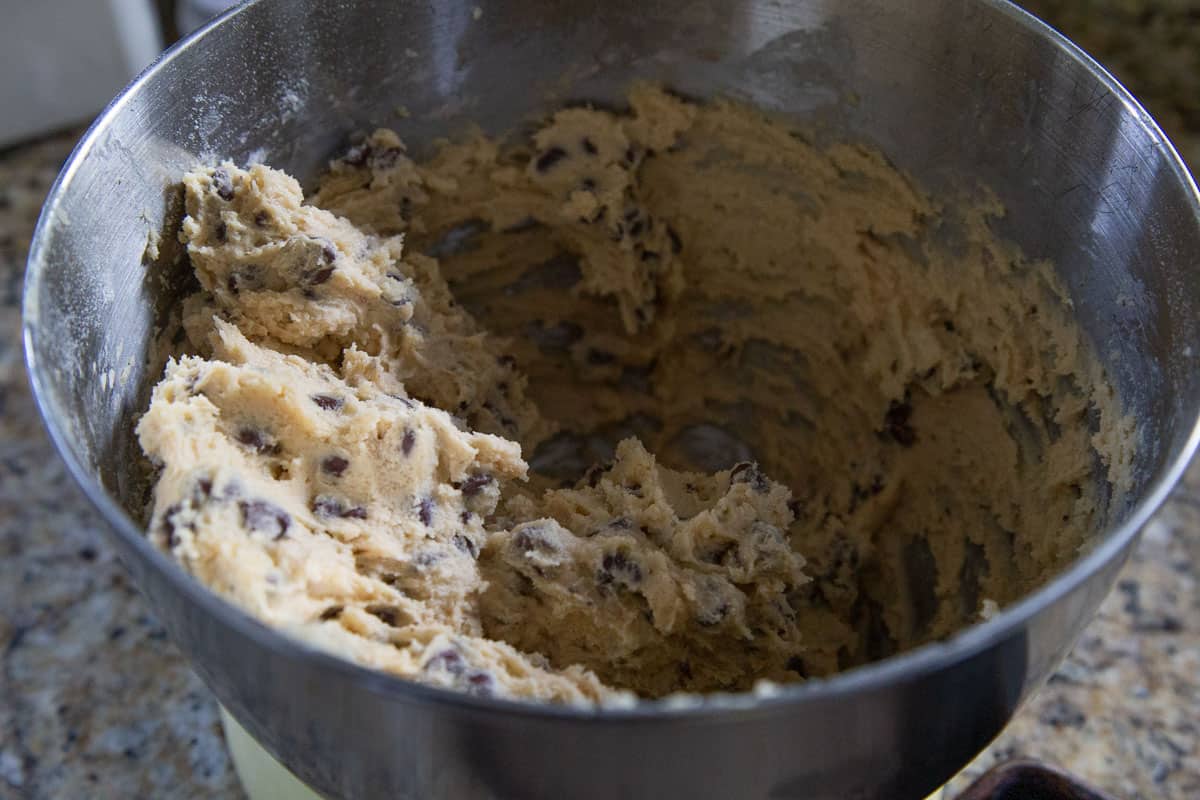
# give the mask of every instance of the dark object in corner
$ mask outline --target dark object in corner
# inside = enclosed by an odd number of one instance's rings
[[[1059,769],[1031,760],[1012,760],[992,768],[960,795],[956,800],[1116,800],[1086,785]]]

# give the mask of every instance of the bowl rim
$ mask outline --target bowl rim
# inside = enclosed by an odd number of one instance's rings
[[[686,696],[685,702],[675,699],[639,700],[631,706],[585,706],[482,697],[421,683],[355,663],[306,643],[264,623],[208,588],[150,542],[143,531],[72,452],[67,432],[54,414],[53,389],[36,353],[39,292],[48,264],[47,247],[57,210],[77,170],[114,119],[143,85],[196,43],[263,0],[243,0],[168,48],[107,105],[76,144],[48,193],[35,228],[27,260],[22,307],[22,340],[34,404],[68,473],[102,517],[104,525],[197,608],[240,635],[250,638],[285,659],[305,660],[315,669],[328,671],[368,691],[395,701],[420,701],[463,711],[550,720],[607,722],[650,721],[722,722],[784,712],[849,694],[870,691],[935,673],[980,653],[1019,633],[1028,621],[1071,592],[1112,561],[1121,557],[1178,483],[1200,443],[1200,417],[1195,420],[1185,442],[1121,524],[1101,534],[1102,538],[1052,579],[987,620],[970,625],[950,637],[830,676],[797,684],[775,685],[768,691]],[[1108,91],[1161,150],[1171,171],[1190,199],[1195,222],[1200,228],[1200,190],[1174,146],[1140,103],[1112,74],[1060,32],[1008,0],[973,0],[1036,37],[1047,39]]]

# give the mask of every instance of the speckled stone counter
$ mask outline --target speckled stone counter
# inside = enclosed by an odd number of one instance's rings
[[[100,532],[100,521],[62,471],[34,411],[25,381],[19,341],[19,299],[24,260],[38,208],[76,136],[68,133],[0,154],[0,798],[242,798],[225,749],[213,699],[175,650],[111,553]],[[1042,691],[968,771],[971,776],[1000,760],[1023,754],[1063,766],[1120,798],[1200,798],[1200,535],[1200,464],[1195,465],[1166,508],[1153,520],[1117,588],[1066,661]],[[1113,19],[1172,39],[1158,48],[1126,30],[1104,33],[1093,20],[1072,18],[1067,2],[1037,3],[1064,30],[1079,24],[1084,43],[1111,53],[1119,75],[1135,87],[1147,86],[1147,100],[1185,152],[1200,159],[1200,121],[1197,116],[1200,26],[1192,22],[1192,43],[1173,34],[1162,13],[1186,26],[1189,3],[1162,3],[1171,10],[1144,15],[1137,2],[1106,0]],[[1167,68],[1190,70],[1176,79],[1162,75]],[[965,775],[949,791],[962,789]]]
[[[33,407],[25,378],[19,335],[19,306],[25,257],[39,207],[76,135],[63,135],[0,155],[0,798],[240,798],[242,794],[226,753],[213,699],[174,648],[102,538],[99,519],[60,466]]]

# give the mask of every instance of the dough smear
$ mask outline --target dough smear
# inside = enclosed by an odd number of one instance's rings
[[[476,694],[575,703],[623,703],[681,692],[737,691],[826,675],[952,634],[990,608],[1016,600],[1075,557],[1126,492],[1134,431],[1073,320],[1069,301],[1049,265],[1029,261],[989,228],[1002,210],[985,196],[940,205],[868,147],[821,144],[753,110],[723,101],[695,106],[654,87],[637,86],[625,114],[579,107],[558,111],[525,140],[503,144],[473,134],[415,162],[393,132],[377,131],[336,159],[310,198],[291,177],[263,165],[200,167],[185,176],[186,214],[181,234],[200,288],[183,303],[186,350],[170,361],[137,433],[158,473],[148,531],[202,581],[266,622],[370,667]]]

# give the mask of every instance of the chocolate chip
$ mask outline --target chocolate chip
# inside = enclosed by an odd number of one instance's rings
[[[234,189],[231,177],[225,168],[219,168],[213,171],[211,178],[211,184],[218,197],[226,201],[231,201],[234,197]]]
[[[597,583],[603,586],[617,585],[622,586],[633,586],[641,582],[643,575],[641,568],[637,563],[631,560],[621,551],[603,555],[601,566],[596,575]]]
[[[253,219],[254,223],[257,227],[265,227],[270,221],[270,215],[265,211],[260,210],[255,215]]]
[[[328,621],[338,618],[345,608],[341,605],[334,605],[327,608],[318,616],[321,621]]]
[[[598,149],[593,141],[587,137],[582,137],[581,143],[583,150],[590,155],[595,155],[598,153]]]
[[[469,524],[471,520],[472,516],[472,512],[468,510],[463,510],[460,515],[460,521],[465,524]]]
[[[456,548],[474,558],[478,557],[478,549],[473,540],[466,536],[461,534],[455,534],[451,540]]]
[[[741,462],[732,468],[730,474],[730,481],[731,485],[742,483],[749,484],[754,491],[763,495],[770,491],[770,482],[754,462]]]
[[[471,668],[459,652],[448,648],[436,654],[427,661],[423,667],[425,673],[443,672],[453,678],[453,686],[475,696],[489,696],[493,694],[494,680],[490,674],[482,670]]]
[[[211,479],[207,478],[201,478],[197,481],[196,488],[199,497],[206,498],[212,495],[213,483]]]
[[[955,332],[956,328],[953,322],[949,320],[945,320],[943,323],[944,330],[951,333]]]
[[[387,625],[393,627],[400,627],[403,612],[397,607],[392,605],[378,604],[373,604],[365,607],[365,611],[374,616]]]
[[[553,554],[558,552],[560,548],[557,542],[551,539],[540,525],[535,523],[524,526],[516,532],[513,538],[513,545],[520,551],[525,554],[532,552],[547,554]]]
[[[165,511],[163,516],[162,527],[163,536],[166,543],[169,548],[175,547],[178,543],[178,539],[174,517],[181,509],[181,505],[177,503],[169,506]]]
[[[368,511],[363,506],[348,506],[337,498],[326,496],[317,496],[311,506],[312,511],[320,517],[329,518],[346,518],[364,520],[368,518]]]
[[[542,153],[537,159],[535,163],[535,167],[538,172],[545,172],[551,168],[567,155],[566,151],[560,147],[554,146]]]
[[[666,228],[666,232],[670,242],[671,248],[673,253],[678,254],[682,251],[682,243],[676,231],[669,224]]]
[[[406,456],[410,455],[415,445],[416,439],[416,433],[411,429],[406,428],[402,437],[401,446],[402,453]]]
[[[482,408],[490,412],[504,428],[515,434],[517,427],[515,420],[505,414],[501,411],[490,401],[486,401],[482,404]]]
[[[433,515],[433,502],[431,498],[424,498],[419,502],[418,513],[418,517],[423,524],[428,527],[432,527]]]
[[[330,279],[336,268],[333,266],[326,266],[309,273],[305,277],[305,281],[308,285],[313,286],[322,284],[326,282]]]
[[[885,415],[884,426],[884,432],[903,447],[910,447],[916,442],[917,436],[909,421],[912,413],[912,406],[906,401],[898,401],[892,400]]]
[[[245,427],[238,430],[235,437],[238,442],[263,455],[278,455],[282,450],[281,444],[271,441],[268,435],[257,429]]]
[[[321,470],[326,473],[337,477],[341,477],[349,465],[348,459],[337,455],[332,455],[325,458],[321,461]]]
[[[463,481],[453,485],[458,488],[464,496],[469,497],[479,494],[485,487],[493,481],[492,476],[487,474],[475,474]]]
[[[214,237],[217,241],[222,243],[227,241],[227,224],[222,220],[217,223],[214,227]]]
[[[327,263],[331,264],[337,260],[338,252],[335,246],[331,243],[326,242],[322,244],[322,249],[321,253],[323,258]]]
[[[442,670],[456,676],[464,672],[466,665],[460,653],[454,650],[443,650],[432,657],[425,663],[423,670],[427,672]]]
[[[272,536],[276,540],[284,538],[290,526],[291,520],[290,515],[281,508],[265,500],[243,500],[238,503],[242,524],[249,529],[255,531],[260,531]]]
[[[470,674],[466,680],[466,692],[471,695],[484,697],[493,695],[493,679],[488,673],[477,671]]]
[[[424,549],[419,552],[411,559],[410,563],[414,566],[420,569],[425,569],[441,561],[445,558],[445,554],[439,550],[431,549]]]
[[[323,394],[312,395],[310,399],[318,406],[323,409],[329,411],[338,411],[344,406],[344,399],[338,396]]]

